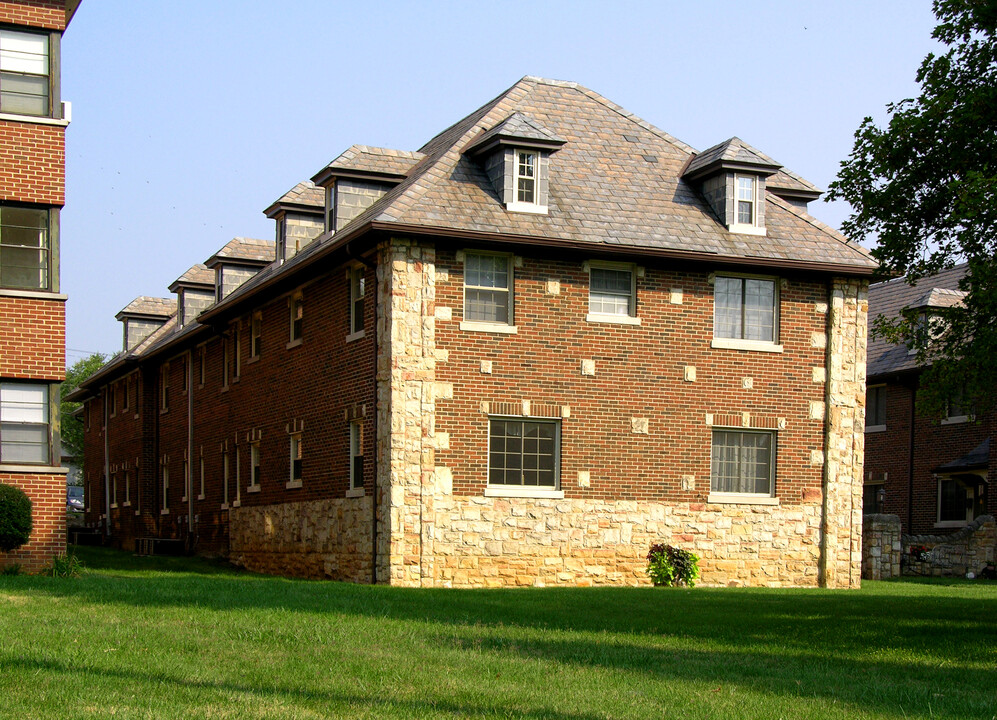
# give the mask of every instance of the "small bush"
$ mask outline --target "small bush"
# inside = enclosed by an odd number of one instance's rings
[[[0,551],[9,552],[27,543],[32,529],[32,504],[27,495],[20,489],[11,485],[0,484]]]
[[[17,563],[12,563],[4,566],[0,571],[0,575],[7,576],[16,576],[22,574],[22,566]]]
[[[647,556],[648,564],[647,571],[655,586],[681,586],[693,587],[699,577],[698,556],[691,552],[663,544],[653,544]]]
[[[74,555],[61,554],[54,557],[50,566],[46,569],[45,573],[53,577],[70,578],[77,578],[81,576],[85,569],[84,564]]]

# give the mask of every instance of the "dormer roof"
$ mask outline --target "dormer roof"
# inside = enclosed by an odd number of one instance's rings
[[[773,175],[782,168],[781,164],[736,137],[731,138],[696,155],[689,163],[683,175],[683,179],[690,181],[698,180],[724,170],[748,172],[765,176]]]
[[[169,291],[176,293],[181,287],[195,289],[213,290],[215,283],[215,276],[213,271],[209,269],[206,265],[200,263],[193,266],[189,269],[169,286]]]
[[[262,267],[271,263],[275,256],[275,245],[274,241],[252,238],[236,237],[205,261],[204,265],[208,268],[212,269],[222,264],[229,264],[256,267]]]
[[[920,309],[943,308],[955,307],[961,304],[967,294],[965,291],[953,289],[936,287],[931,289],[923,295],[909,307]]]
[[[176,312],[176,299],[141,296],[131,301],[128,305],[116,314],[115,318],[120,321],[129,318],[155,319],[165,321]]]
[[[319,214],[324,213],[325,198],[323,189],[317,186],[309,180],[299,183],[269,206],[264,212],[267,217],[272,219],[281,211],[289,211]]]
[[[778,196],[788,200],[798,200],[809,202],[817,199],[824,193],[818,187],[784,167],[766,179],[766,189]]]
[[[564,145],[567,141],[545,127],[529,115],[521,112],[515,112],[493,127],[483,132],[466,146],[463,152],[474,157],[484,155],[498,147],[509,146],[520,148],[546,150],[553,153]]]
[[[312,181],[318,185],[327,186],[333,177],[349,177],[369,180],[391,184],[397,184],[407,177],[410,171],[425,157],[423,153],[357,145],[353,145],[330,163],[313,177]]]

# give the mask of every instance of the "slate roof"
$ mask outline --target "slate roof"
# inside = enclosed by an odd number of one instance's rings
[[[182,285],[189,285],[210,286],[213,288],[215,284],[215,273],[202,263],[198,263],[189,269],[169,286],[170,290],[175,292],[178,287]]]
[[[237,237],[230,241],[213,255],[205,261],[205,265],[210,268],[228,261],[241,261],[245,264],[260,265],[270,263],[275,259],[275,242],[271,240],[266,240],[251,238]]]
[[[694,176],[712,166],[719,164],[750,165],[768,169],[773,172],[782,167],[782,165],[738,138],[733,137],[698,154],[691,160],[684,174]]]
[[[144,296],[140,296],[131,301],[127,306],[117,313],[116,319],[121,320],[126,316],[150,316],[165,319],[175,313],[176,309],[176,300],[169,298],[160,298]]]
[[[990,451],[990,439],[989,437],[968,453],[952,461],[938,467],[933,471],[940,473],[949,473],[967,470],[985,468],[989,467]]]
[[[950,307],[958,303],[965,294],[957,288],[960,280],[966,275],[968,265],[961,264],[932,276],[923,278],[914,285],[909,285],[903,277],[871,285],[868,293],[870,329],[877,317],[882,316],[889,318],[896,317],[906,308],[939,307]],[[870,333],[867,355],[867,377],[872,378],[891,373],[917,369],[916,356],[908,353],[906,345],[894,345]]]
[[[566,140],[548,130],[531,117],[520,112],[516,112],[492,128],[480,134],[470,143],[465,151],[487,147],[500,138],[527,142],[525,144],[554,148],[564,145]]]
[[[400,177],[406,176],[411,170],[425,156],[421,153],[360,145],[353,145],[330,163],[324,170],[344,170],[362,174],[366,173],[392,175]]]
[[[766,179],[766,188],[775,191],[778,195],[780,190],[790,191],[787,195],[798,195],[815,201],[823,192],[813,184],[784,167]]]
[[[295,207],[316,209],[320,211],[324,210],[325,200],[325,194],[324,189],[317,186],[311,180],[300,182],[270,205],[263,213],[268,217],[272,217],[279,208]]]

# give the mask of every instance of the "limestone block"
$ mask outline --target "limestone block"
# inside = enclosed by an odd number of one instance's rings
[[[812,368],[812,380],[814,383],[821,384],[826,382],[826,369],[823,367],[816,367],[816,366]]]
[[[683,304],[683,290],[680,288],[670,288],[670,303],[678,305]]]
[[[588,488],[591,484],[590,475],[589,471],[583,471],[579,470],[577,476],[578,487]]]
[[[596,374],[595,361],[592,359],[581,359],[581,374],[584,376],[593,376]]]
[[[743,377],[741,385],[743,389],[753,389],[753,377]]]
[[[808,413],[810,419],[817,420],[823,420],[825,415],[825,404],[821,401],[811,401],[809,403]]]
[[[556,296],[560,294],[560,281],[556,279],[547,279],[545,282],[545,294],[549,296]]]
[[[696,367],[688,365],[684,367],[684,380],[687,382],[696,382]]]
[[[681,478],[681,487],[683,491],[691,491],[695,489],[695,475],[683,475]]]
[[[631,432],[635,434],[649,434],[649,421],[647,418],[631,417]]]
[[[490,360],[480,360],[480,372],[484,374],[491,374],[493,371],[493,362]]]
[[[819,349],[824,349],[827,345],[827,337],[825,332],[816,332],[811,333],[811,347]]]

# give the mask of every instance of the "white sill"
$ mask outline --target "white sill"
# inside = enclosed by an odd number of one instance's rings
[[[165,508],[160,511],[161,516],[162,515],[169,515],[170,512],[168,508]]]
[[[53,118],[45,116],[38,116],[25,114],[7,113],[0,113],[0,120],[9,121],[25,122],[29,123],[45,125],[50,125],[62,127],[67,127],[70,123],[69,119]]]
[[[507,211],[516,212],[547,215],[548,213],[548,207],[544,205],[540,205],[533,203],[529,203],[514,201],[506,204]]]
[[[753,225],[735,223],[730,225],[728,229],[730,233],[762,236],[767,236],[766,228]]]
[[[775,353],[783,353],[785,348],[780,344],[776,344],[771,342],[723,338],[714,338],[711,343],[711,348],[746,350]]]
[[[205,498],[205,494],[202,493],[198,495],[196,499],[199,501],[203,501]]]
[[[563,490],[534,487],[489,485],[485,489],[484,493],[485,497],[531,498],[564,499],[564,494]]]
[[[185,495],[181,497],[181,502],[184,503],[188,502],[188,497]]]
[[[358,331],[350,334],[345,337],[345,342],[352,342],[361,339],[365,337],[365,333],[363,329]]]
[[[364,490],[363,486],[358,488],[352,488],[347,490],[345,494],[345,498],[355,498],[364,496]]]
[[[43,464],[38,465],[20,464],[8,464],[0,463],[0,473],[40,474],[68,474],[68,468]]]
[[[118,504],[116,503],[111,503],[110,508],[113,509],[118,509]]]
[[[298,338],[288,342],[286,345],[286,349],[291,349],[300,346],[302,343],[302,338]]]
[[[260,358],[259,354],[256,356],[252,356],[248,357],[245,361],[246,364],[249,365],[259,362]]]
[[[261,490],[261,486],[259,485],[250,485],[245,489],[249,493],[259,493]]]
[[[237,508],[241,507],[241,502],[240,500],[236,500],[231,503],[231,507],[233,508]]]
[[[943,418],[940,422],[941,425],[951,425],[955,424],[966,423],[975,418],[975,416],[960,415],[962,416],[954,416]]]
[[[285,485],[285,489],[293,489],[302,487],[302,480],[296,480],[294,481],[288,481]]]
[[[138,509],[136,509],[134,513],[136,517],[141,515],[141,511]]]
[[[617,324],[641,326],[641,318],[627,315],[617,315],[590,313],[586,315],[586,322]]]
[[[68,300],[68,295],[38,290],[23,290],[8,288],[2,288],[0,291],[0,297],[14,297],[34,299],[64,301]]]
[[[510,325],[502,323],[492,323],[468,321],[462,321],[458,328],[463,331],[496,333],[501,334],[518,334],[518,327],[514,325]]]
[[[959,528],[964,527],[968,525],[968,521],[941,521],[935,523],[933,527],[938,528]]]
[[[707,503],[727,504],[764,505],[775,506],[780,504],[779,498],[766,495],[751,494],[743,493],[717,493],[711,492],[708,496]]]
[[[888,426],[885,425],[869,425],[865,427],[865,433],[874,433],[885,432]]]
[[[220,510],[225,511],[229,509],[229,504],[227,503],[222,503],[220,507]]]
[[[122,505],[122,507],[130,507],[131,505],[132,504],[128,501],[125,501]]]

